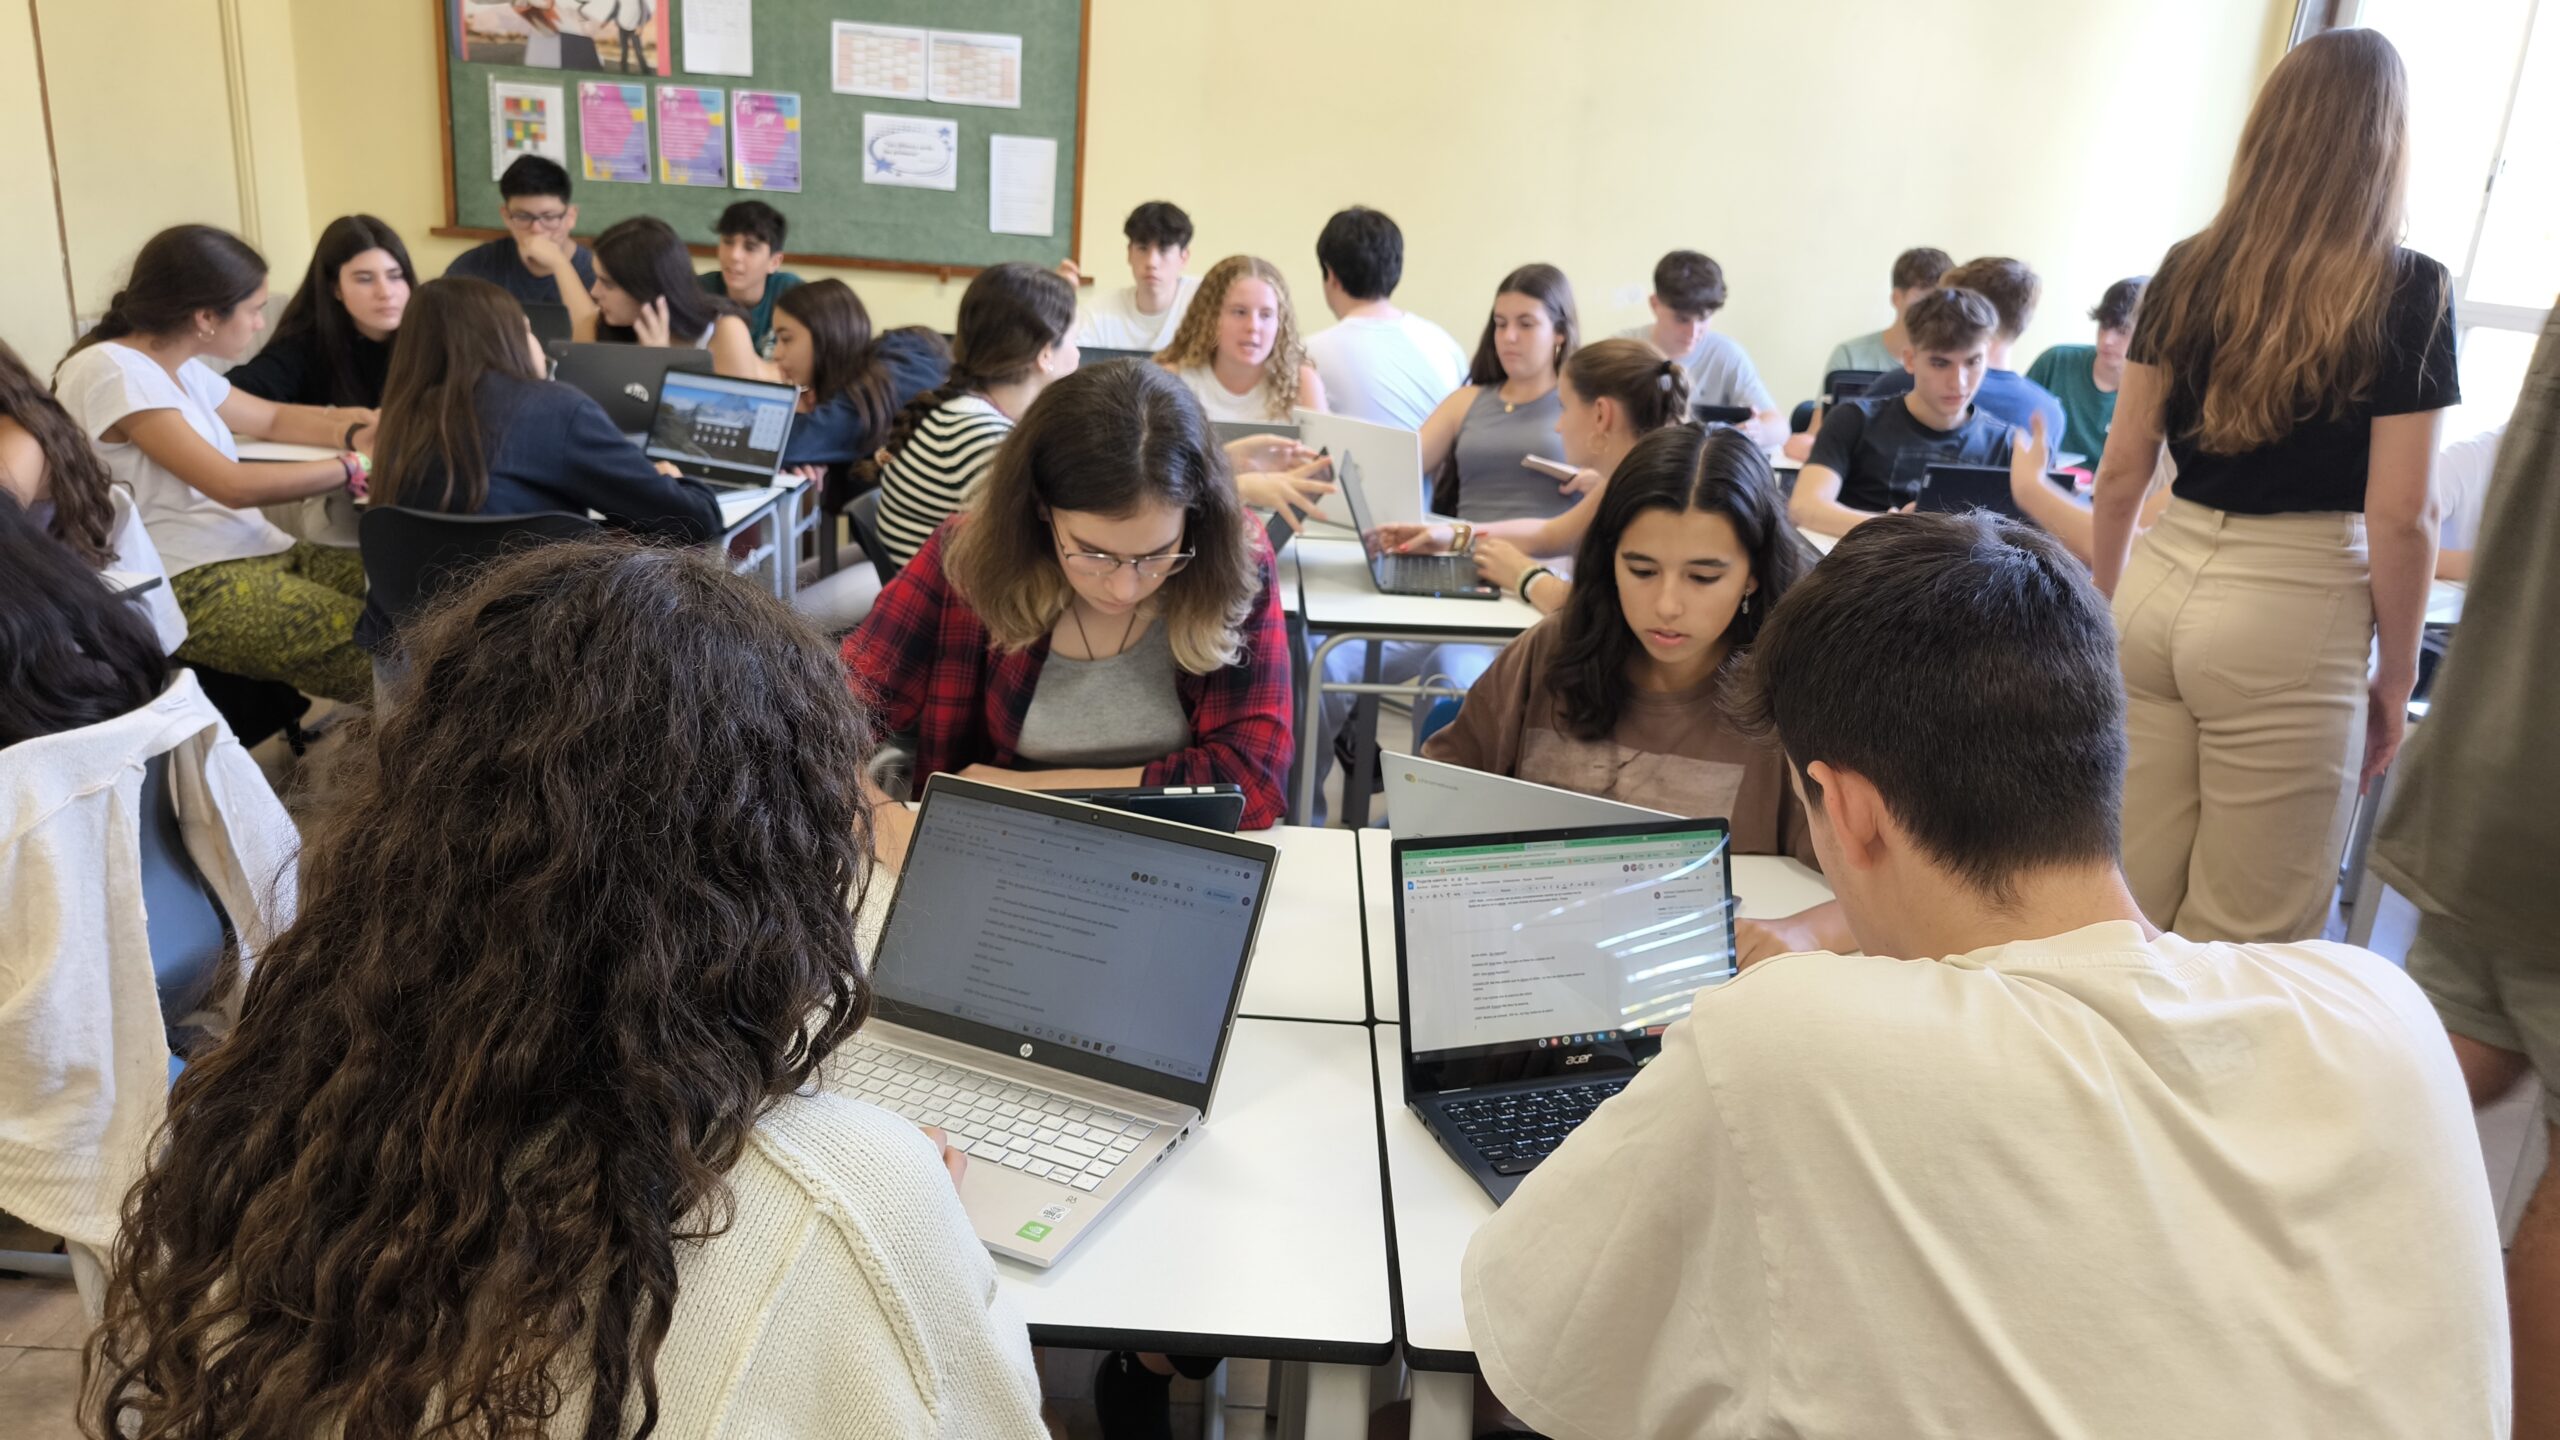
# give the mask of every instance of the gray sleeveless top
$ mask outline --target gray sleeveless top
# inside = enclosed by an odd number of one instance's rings
[[[1547,519],[1568,509],[1575,499],[1559,492],[1560,481],[1522,466],[1522,456],[1532,454],[1561,462],[1564,454],[1555,427],[1561,412],[1560,392],[1555,390],[1506,413],[1497,385],[1481,387],[1464,417],[1453,448],[1459,475],[1457,518],[1479,523],[1519,518]]]
[[[1098,660],[1076,660],[1051,652],[1043,662],[1015,749],[1022,760],[1035,766],[1104,768],[1146,764],[1188,746],[1193,735],[1181,702],[1167,629],[1158,617],[1125,652]]]

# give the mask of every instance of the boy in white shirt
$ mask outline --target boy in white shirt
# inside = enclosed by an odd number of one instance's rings
[[[1856,529],[1775,609],[1752,645],[1737,700],[1743,720],[1774,730],[1809,813],[1814,846],[1866,953],[1780,955],[1699,996],[1649,1067],[1570,1136],[1473,1239],[1462,1274],[1470,1333],[1492,1392],[1547,1436],[2179,1436],[2182,1440],[2507,1435],[2511,1373],[2499,1247],[2466,1092],[2443,1028],[2417,987],[2386,960],[2342,944],[2200,945],[2152,929],[2131,898],[2116,863],[2125,744],[2113,625],[2081,566],[2044,533],[1978,514],[1886,516]]]
[[[1787,423],[1744,348],[1730,337],[1710,330],[1715,313],[1725,305],[1728,293],[1720,265],[1710,257],[1692,250],[1673,250],[1656,263],[1649,302],[1653,323],[1622,330],[1617,338],[1642,340],[1681,364],[1690,376],[1692,404],[1747,409],[1752,413],[1739,427],[1763,448],[1780,444],[1787,436]]]
[[[1096,294],[1079,308],[1075,338],[1078,347],[1153,352],[1169,345],[1200,283],[1185,273],[1195,228],[1185,212],[1168,201],[1150,201],[1137,206],[1123,222],[1133,286]],[[1082,272],[1072,260],[1060,262],[1057,271],[1072,284],[1081,284]]]
[[[1469,359],[1454,337],[1437,325],[1389,303],[1401,277],[1404,244],[1399,227],[1384,212],[1356,206],[1332,215],[1316,241],[1325,301],[1339,323],[1305,341],[1308,357],[1317,369],[1331,413],[1417,431],[1438,404],[1464,383]]]

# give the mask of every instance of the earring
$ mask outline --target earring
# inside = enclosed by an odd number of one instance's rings
[[[1751,612],[1751,593],[1746,592],[1741,601],[1740,614],[1747,617]]]

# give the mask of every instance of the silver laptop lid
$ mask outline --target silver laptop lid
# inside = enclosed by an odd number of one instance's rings
[[[881,1019],[1206,1110],[1223,1057],[1278,851],[1267,844],[1051,797],[932,775],[872,970]]]
[[[796,392],[793,386],[689,371],[669,371],[661,382],[658,403],[644,450],[651,459],[705,468],[745,477],[768,476],[778,473],[794,416]]]
[[[1483,833],[1505,829],[1602,825],[1677,819],[1675,814],[1383,749],[1378,757],[1388,800],[1389,825],[1395,836],[1422,838]]]

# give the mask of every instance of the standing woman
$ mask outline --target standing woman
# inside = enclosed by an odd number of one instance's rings
[[[1212,422],[1288,423],[1295,408],[1326,409],[1322,384],[1306,355],[1285,280],[1271,263],[1250,255],[1233,255],[1219,262],[1203,278],[1170,344],[1155,358],[1193,392]]]
[[[571,318],[573,340],[709,350],[717,373],[740,378],[767,378],[775,372],[760,358],[743,312],[724,298],[706,294],[695,277],[687,247],[665,221],[643,215],[620,221],[599,235],[593,245],[595,279],[591,290],[578,286],[565,254],[552,246],[538,263],[549,263]]]
[[[2324,33],[2292,50],[2273,71],[2245,126],[2222,209],[2208,228],[2171,249],[2145,295],[2095,492],[2094,574],[2114,602],[2128,700],[2124,864],[2136,896],[2154,923],[2196,940],[2286,941],[2319,935],[2325,920],[2355,797],[2388,766],[2402,740],[2437,538],[2429,476],[2443,409],[2458,402],[2450,279],[2440,262],[2400,247],[2409,147],[2407,81],[2398,52],[2376,31],[2349,28]],[[2133,544],[2135,521],[2164,441],[2178,470],[2163,518]]]
[[[380,407],[395,337],[412,291],[413,273],[405,247],[390,226],[367,214],[335,219],[321,234],[305,277],[258,355],[225,374],[236,389],[284,404]]]
[[[184,225],[159,232],[138,253],[127,285],[56,370],[55,392],[83,433],[98,444],[113,483],[132,493],[190,629],[177,658],[252,678],[283,681],[313,695],[352,703],[371,694],[370,659],[352,640],[365,582],[356,552],[298,541],[260,515],[257,507],[345,488],[360,494],[375,413],[369,409],[281,405],[236,389],[203,361],[242,359],[265,326],[266,264],[252,247],[214,226]],[[319,461],[243,464],[234,435],[336,449],[336,457]]]
[[[870,315],[856,291],[839,280],[826,279],[783,290],[774,302],[773,362],[785,381],[798,388],[797,414],[783,455],[786,467],[831,466],[868,459],[879,449],[893,419],[914,397],[943,383],[950,367],[950,352],[937,335],[920,327],[904,327],[875,337]]]

